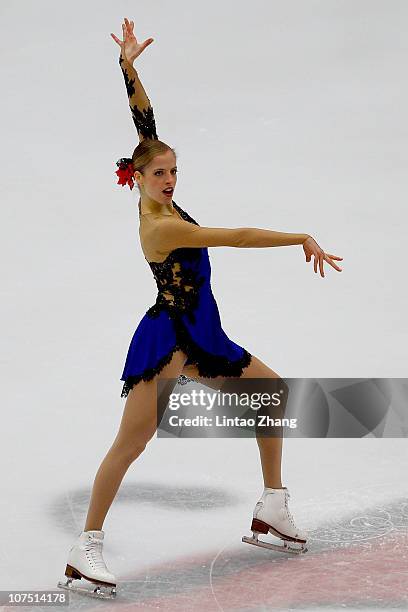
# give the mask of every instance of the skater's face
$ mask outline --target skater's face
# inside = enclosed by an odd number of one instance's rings
[[[134,175],[139,185],[142,196],[146,196],[159,203],[171,203],[177,180],[177,168],[175,155],[171,150],[165,153],[155,156],[148,166],[145,167],[143,175],[137,170]],[[163,191],[169,188],[173,190],[167,194]]]

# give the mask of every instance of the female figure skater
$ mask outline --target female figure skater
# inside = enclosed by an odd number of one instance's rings
[[[58,586],[100,597],[115,597],[116,578],[106,567],[102,556],[103,522],[125,474],[132,463],[142,453],[157,428],[157,378],[193,377],[214,388],[221,389],[229,377],[264,379],[276,383],[287,392],[287,384],[259,359],[228,338],[222,329],[218,310],[210,285],[210,266],[207,247],[226,246],[245,248],[302,245],[308,262],[314,257],[314,271],[324,276],[323,260],[338,271],[342,270],[333,262],[342,258],[325,253],[309,234],[293,234],[254,228],[216,228],[202,227],[186,212],[172,200],[177,181],[176,155],[173,149],[158,139],[152,107],[133,65],[134,60],[153,42],[152,37],[139,44],[133,33],[134,23],[125,19],[122,25],[123,41],[110,34],[121,49],[119,62],[124,78],[132,116],[139,136],[139,143],[131,158],[121,158],[117,163],[118,184],[133,186],[136,179],[140,194],[139,203],[140,239],[143,252],[156,280],[158,291],[156,303],[148,309],[133,335],[121,379],[124,383],[121,396],[127,398],[118,433],[96,474],[85,526],[69,553],[65,574],[69,579]],[[289,492],[281,483],[282,437],[257,437],[264,482],[264,490],[254,509],[251,528],[254,534],[254,543],[259,545],[257,534],[270,532],[284,540],[305,544],[306,536],[296,526],[288,507]],[[98,585],[93,591],[72,586],[72,581],[82,577]],[[111,588],[107,595],[101,590],[101,586]]]

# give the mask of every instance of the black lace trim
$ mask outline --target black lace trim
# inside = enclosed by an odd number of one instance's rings
[[[198,372],[201,377],[213,378],[219,376],[241,377],[242,370],[250,364],[252,355],[243,347],[243,355],[238,360],[232,361],[225,357],[209,353],[203,349],[193,341],[183,323],[179,318],[175,318],[174,322],[176,334],[176,345],[159,361],[155,367],[147,369],[142,373],[138,375],[128,377],[124,383],[121,396],[126,398],[131,388],[141,380],[147,381],[153,379],[171,360],[175,351],[181,349],[187,354],[191,362],[197,365]]]
[[[136,105],[129,105],[134,123],[139,134],[141,134],[145,139],[159,140],[156,132],[156,128],[154,115],[152,106],[147,108],[148,109],[139,110]]]
[[[122,388],[121,397],[127,397],[129,392],[133,386],[142,380],[147,381],[151,380],[157,374],[170,362],[173,356],[174,352],[179,349],[176,344],[167,355],[160,359],[155,367],[146,369],[144,372],[138,375],[128,377],[124,383]]]
[[[173,206],[183,219],[192,223],[196,225],[199,225],[191,216],[178,205],[173,201],[172,202]]]
[[[138,134],[142,135],[144,138],[158,140],[154,115],[151,105],[147,109],[139,110],[136,104],[132,106],[130,102],[131,97],[135,94],[135,78],[130,78],[126,70],[121,64],[125,61],[121,55],[119,58],[119,62],[125,82],[127,93],[129,100],[129,105],[134,123],[136,127]]]
[[[123,74],[128,97],[130,99],[135,93],[134,82],[135,84],[135,79],[130,79],[128,74],[126,70],[122,65],[124,61],[124,59],[120,54],[119,60],[119,64]]]
[[[211,378],[219,376],[241,376],[243,368],[249,365],[252,356],[245,348],[243,354],[239,360],[231,361],[226,357],[209,353],[200,347],[190,336],[181,318],[175,318],[174,323],[176,334],[177,343],[182,350],[187,354],[192,363],[197,365],[199,376]]]
[[[201,276],[194,270],[190,268],[183,267],[182,260],[193,260],[200,257],[200,249],[179,248],[170,252],[166,259],[162,262],[149,262],[158,289],[158,293],[155,304],[145,312],[151,318],[157,317],[163,309],[167,311],[170,317],[176,316],[180,313],[186,314],[193,325],[196,321],[194,313],[198,305],[200,287],[204,284],[205,278]]]

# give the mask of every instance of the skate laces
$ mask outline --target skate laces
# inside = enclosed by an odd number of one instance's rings
[[[85,549],[90,555],[93,563],[97,569],[102,569],[107,571],[105,563],[102,557],[102,549],[103,541],[96,538],[90,536],[85,543]]]
[[[292,515],[289,509],[288,504],[288,500],[290,497],[289,491],[285,490],[285,496],[284,494],[285,499],[285,503],[286,513],[289,520],[293,526],[295,529],[296,527],[296,526]]]

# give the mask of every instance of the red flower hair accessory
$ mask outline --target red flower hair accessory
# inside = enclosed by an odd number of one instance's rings
[[[134,180],[133,176],[134,172],[132,160],[131,158],[120,158],[116,163],[118,169],[115,173],[118,175],[119,179],[117,184],[124,186],[128,184],[131,190],[133,189],[134,185]]]

